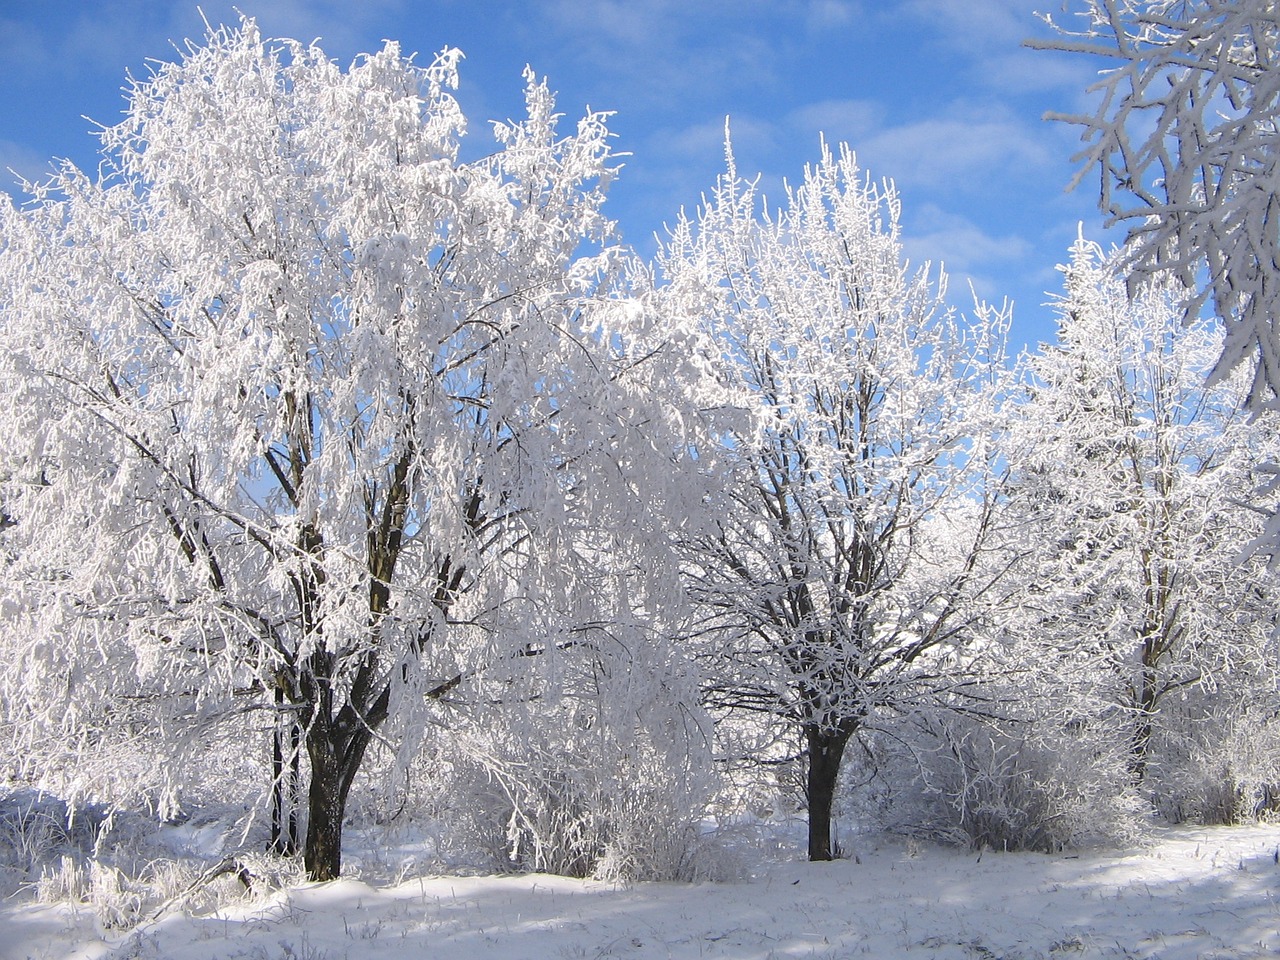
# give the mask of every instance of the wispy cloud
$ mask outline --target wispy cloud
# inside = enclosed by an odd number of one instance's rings
[[[855,145],[882,128],[887,115],[887,109],[884,104],[869,100],[851,99],[832,99],[807,104],[793,111],[788,118],[788,123],[796,133],[809,135],[824,134],[829,142],[845,142]]]
[[[940,33],[946,36],[949,43],[962,44],[971,48],[1004,47],[1011,42],[1016,43],[1028,34],[1037,21],[1036,10],[1045,7],[1045,2],[1021,0],[983,0],[979,3],[957,3],[953,0],[906,0],[898,6],[900,11],[941,27]]]
[[[863,156],[881,172],[913,186],[967,190],[989,190],[991,185],[983,181],[995,176],[1005,180],[1038,178],[1044,168],[1059,158],[1048,148],[1038,130],[1007,116],[994,115],[984,110],[966,111],[958,110],[943,117],[926,119],[882,130],[866,139],[860,148]]]
[[[961,299],[955,283],[971,283],[979,297],[994,300],[1001,299],[1005,294],[996,278],[1022,267],[1034,251],[1033,243],[1018,235],[996,236],[965,217],[929,204],[909,212],[908,228],[904,233],[904,252],[910,261],[919,265],[929,262],[944,267],[952,279],[951,294],[953,300]]]
[[[255,7],[240,0],[204,0],[198,5],[187,0],[173,0],[166,4],[140,0],[111,0],[90,6],[69,23],[61,35],[42,38],[51,55],[85,66],[108,71],[122,71],[121,51],[145,50],[147,56],[162,60],[171,59],[188,41],[201,42],[205,29],[205,19],[213,26],[239,24],[242,11],[255,19],[265,36],[296,39],[305,43],[318,39],[327,52],[340,60],[368,50],[368,31],[373,24],[391,21],[404,5],[403,0],[366,0],[359,4],[329,0],[278,0]]]
[[[763,94],[784,86],[795,62],[805,56],[809,39],[857,28],[863,6],[858,0],[634,0],[550,0],[525,20],[525,34],[594,69],[614,85],[626,89],[632,108],[661,109],[674,106],[681,110],[695,104],[722,104],[730,95]]]
[[[200,5],[211,24],[238,24],[240,9],[256,19],[266,37],[286,37],[307,43],[318,39],[326,53],[342,62],[360,53],[371,52],[382,44],[370,44],[370,31],[375,25],[391,23],[405,10],[405,0],[364,0],[356,4],[340,0],[277,0],[257,6],[238,0],[214,0]],[[199,31],[202,25],[191,4],[180,0],[173,0],[171,22],[184,28],[184,36],[191,36],[191,30]],[[398,39],[393,31],[378,39]]]
[[[849,28],[856,23],[862,12],[861,4],[840,0],[814,0],[806,6],[806,26],[811,31]]]
[[[718,163],[723,159],[726,125],[732,138],[735,154],[740,156],[753,155],[758,158],[771,152],[776,147],[779,131],[776,125],[750,116],[739,115],[720,118],[683,127],[658,130],[650,140],[648,146],[673,165],[682,166],[691,161],[700,163],[712,158]]]
[[[37,182],[45,178],[53,171],[54,165],[49,158],[38,155],[34,150],[9,140],[0,140],[0,192],[15,194],[22,180]]]
[[[13,18],[0,17],[0,60],[6,64],[8,69],[15,72],[29,69],[34,66],[45,66],[53,60],[49,47],[48,38],[30,23]]]
[[[599,54],[624,46],[633,49],[649,48],[657,44],[664,35],[670,38],[671,21],[680,8],[669,0],[652,0],[646,3],[627,2],[623,0],[595,0],[589,3],[582,0],[554,0],[544,6],[545,13],[551,23],[567,33],[576,35],[589,43],[592,51]]]
[[[1061,15],[1061,4],[1050,0],[984,0],[980,3],[958,3],[953,0],[907,0],[898,10],[928,25],[929,42],[939,49],[962,53],[968,64],[966,71],[968,80],[1009,96],[1022,96],[1054,90],[1075,91],[1088,81],[1091,67],[1077,57],[1030,49],[1023,45],[1030,39],[1052,36],[1054,31],[1044,23],[1041,13],[1055,11]]]
[[[681,207],[691,214],[725,169],[725,117],[717,120],[660,129],[652,133],[639,148],[645,162],[626,169],[618,189],[633,209],[627,239],[643,247],[648,243],[649,234],[674,221]],[[764,160],[777,151],[778,126],[749,116],[729,118],[734,151],[742,175],[751,178],[765,167]],[[763,178],[763,186],[771,197],[781,194],[781,175]]]
[[[829,142],[847,142],[858,155],[860,163],[877,176],[890,177],[911,187],[979,192],[990,188],[991,170],[998,170],[1002,178],[1024,179],[1041,177],[1043,169],[1061,158],[1061,145],[1053,142],[1039,121],[1027,122],[996,105],[941,103],[939,114],[895,125],[883,104],[858,100],[834,100],[812,103],[790,113],[785,120],[788,138],[824,135]]]

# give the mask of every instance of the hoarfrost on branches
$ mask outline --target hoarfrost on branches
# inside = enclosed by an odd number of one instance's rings
[[[1167,278],[1131,289],[1119,267],[1124,259],[1080,238],[1065,270],[1065,292],[1058,302],[1059,336],[1028,361],[1032,377],[1016,435],[1008,447],[1023,508],[1030,511],[1033,552],[1021,629],[1050,671],[1071,670],[1075,711],[1094,712],[1089,725],[1122,729],[1131,780],[1159,798],[1189,741],[1213,744],[1225,720],[1254,708],[1274,690],[1274,587],[1262,561],[1241,555],[1260,530],[1268,504],[1254,502],[1258,472],[1279,453],[1272,417],[1250,417],[1240,409],[1246,380],[1240,375],[1210,385],[1205,378],[1221,349],[1221,326],[1212,320],[1185,322],[1180,288]]]
[[[646,401],[641,379],[659,364],[622,363],[616,351],[646,314],[613,301],[616,254],[601,204],[614,171],[605,114],[588,114],[565,136],[548,86],[526,71],[526,117],[495,125],[497,151],[476,163],[458,158],[465,122],[453,96],[460,53],[447,49],[419,68],[392,43],[342,70],[313,45],[264,41],[248,19],[131,85],[126,120],[102,131],[104,167],[96,180],[67,164],[23,206],[0,205],[0,439],[6,545],[7,697],[13,710],[43,721],[37,735],[78,737],[79,750],[106,741],[128,704],[143,704],[163,743],[252,709],[293,724],[310,771],[305,861],[313,879],[338,875],[346,794],[370,743],[396,728],[410,752],[432,705],[511,657],[553,659],[557,648],[603,620],[591,590],[574,591],[572,569],[592,567],[582,551],[611,545],[631,563],[594,569],[594,576],[648,576],[645,506],[661,500],[677,448],[661,438],[674,409]],[[647,449],[664,465],[641,483]]]
[[[1277,120],[1280,115],[1280,12],[1271,0],[1086,0],[1079,7],[1087,26],[1038,45],[1099,56],[1113,63],[1090,89],[1097,101],[1087,113],[1049,115],[1082,126],[1086,146],[1075,158],[1084,162],[1077,181],[1096,168],[1100,175],[1100,204],[1114,222],[1129,225],[1128,267],[1138,282],[1169,270],[1189,288],[1203,291],[1186,306],[1190,317],[1208,300],[1226,324],[1226,338],[1214,372],[1219,379],[1246,362],[1255,369],[1246,401],[1254,408],[1274,402],[1280,393],[1280,334],[1275,319],[1280,313],[1280,153],[1277,149]]]
[[[750,412],[750,422],[725,432],[715,453],[723,462],[713,527],[686,541],[691,592],[712,620],[702,652],[710,672],[708,702],[717,710],[760,713],[802,733],[808,758],[809,855],[814,859],[832,858],[831,810],[842,757],[851,738],[875,717],[912,710],[960,679],[953,669],[957,650],[982,635],[984,615],[1000,603],[1002,576],[1017,553],[996,545],[1001,499],[992,442],[1004,376],[1004,315],[985,309],[969,324],[945,307],[926,269],[910,271],[900,253],[897,193],[864,177],[847,147],[836,153],[826,147],[776,214],[766,209],[755,183],[740,179],[732,160],[696,219],[681,217],[660,257],[671,314],[701,326],[714,370],[730,401]]]

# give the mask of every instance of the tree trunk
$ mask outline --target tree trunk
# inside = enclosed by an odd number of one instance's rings
[[[320,882],[337,879],[341,871],[341,846],[345,808],[350,787],[359,768],[371,735],[365,727],[349,735],[329,724],[316,724],[325,728],[308,732],[307,746],[311,767],[308,801],[308,819],[304,850],[304,864],[309,880]]]
[[[834,855],[831,832],[832,807],[843,754],[852,731],[822,729],[814,724],[805,727],[809,758],[807,785],[808,809],[808,853],[810,861],[830,861]]]
[[[1153,735],[1153,724],[1150,714],[1142,713],[1139,718],[1133,738],[1130,761],[1130,770],[1134,783],[1139,786],[1143,785],[1146,780],[1151,739]]]
[[[1154,733],[1155,718],[1158,710],[1161,693],[1155,667],[1147,663],[1145,656],[1141,672],[1140,686],[1133,699],[1137,718],[1131,745],[1130,770],[1135,784],[1142,785],[1146,779],[1151,743]]]
[[[308,736],[308,747],[311,769],[308,798],[308,818],[304,852],[304,865],[309,879],[313,881],[326,881],[338,878],[341,870],[341,841],[346,798],[344,794],[336,753],[328,738]]]

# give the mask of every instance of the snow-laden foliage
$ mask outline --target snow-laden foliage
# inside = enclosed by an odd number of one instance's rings
[[[1280,811],[1280,719],[1276,715],[1273,697],[1261,697],[1252,706],[1232,701],[1219,702],[1210,700],[1202,706],[1196,723],[1168,730],[1157,743],[1166,760],[1157,801],[1161,814],[1173,823],[1232,824],[1271,819]]]
[[[1242,379],[1206,383],[1206,374],[1221,350],[1221,327],[1209,321],[1186,324],[1178,292],[1168,281],[1141,287],[1131,299],[1114,258],[1082,239],[1073,248],[1059,305],[1059,337],[1030,360],[1032,395],[1021,411],[1019,441],[1009,448],[1037,548],[1022,617],[1045,659],[1089,681],[1104,713],[1091,721],[1127,729],[1132,775],[1155,790],[1168,769],[1154,744],[1190,723],[1196,740],[1218,724],[1209,717],[1227,703],[1237,712],[1275,695],[1274,587],[1262,561],[1242,555],[1261,527],[1264,504],[1253,503],[1260,467],[1278,456],[1275,424],[1269,417],[1251,418],[1241,410]]]
[[[1047,852],[1090,846],[1133,843],[1144,835],[1147,808],[1127,778],[1128,749],[1122,731],[1090,725],[1088,692],[1045,671],[1022,670],[1013,670],[983,687],[990,697],[1001,696],[1000,716],[973,716],[961,711],[919,715],[914,723],[868,736],[865,749],[852,753],[845,802],[858,823],[921,838],[994,851],[1036,850]]]
[[[681,217],[660,257],[670,313],[702,328],[715,376],[751,419],[722,435],[714,524],[685,541],[690,586],[709,620],[700,650],[710,674],[707,702],[717,710],[760,712],[802,734],[807,748],[810,855],[830,859],[830,807],[841,758],[850,737],[876,712],[906,710],[956,681],[948,659],[954,650],[978,638],[1012,557],[994,544],[1000,515],[991,438],[1002,381],[1004,317],[986,309],[970,324],[946,308],[926,269],[911,271],[901,256],[897,193],[864,177],[847,147],[834,154],[827,147],[775,215],[769,212],[754,183],[739,179],[732,160],[696,219]]]
[[[732,161],[697,215],[679,218],[654,265],[617,248],[602,203],[616,170],[605,115],[589,114],[565,135],[548,87],[527,70],[523,119],[494,124],[491,155],[463,160],[455,50],[418,67],[392,43],[342,70],[314,46],[262,39],[249,19],[130,85],[126,120],[101,131],[103,166],[95,178],[69,165],[0,209],[0,778],[10,782],[0,807],[0,882],[35,882],[51,896],[102,901],[106,923],[132,923],[218,863],[154,870],[124,849],[106,858],[114,800],[164,815],[199,813],[176,833],[215,833],[239,853],[268,839],[278,867],[305,825],[304,867],[313,879],[338,875],[345,817],[434,836],[411,855],[588,876],[700,879],[732,872],[724,837],[708,841],[702,821],[718,794],[727,821],[792,812],[784,793],[804,794],[811,858],[839,856],[832,813],[983,847],[1046,849],[1135,836],[1144,812],[1230,821],[1276,804],[1275,573],[1249,551],[1275,543],[1276,424],[1260,406],[1271,382],[1269,145],[1243,146],[1266,129],[1266,69],[1246,76],[1275,19],[1268,5],[1095,3],[1088,8],[1134,55],[1105,80],[1089,162],[1132,174],[1143,220],[1130,255],[1116,262],[1081,240],[1066,271],[1059,339],[1009,371],[1005,313],[980,305],[968,320],[946,305],[944,276],[902,260],[897,193],[860,172],[849,149],[826,149],[774,210]],[[1185,282],[1205,264],[1228,340],[1158,272],[1171,265]],[[1181,143],[1205,144],[1197,180],[1172,181]],[[1147,111],[1167,126],[1135,154],[1124,130]],[[1260,372],[1231,371],[1256,347]],[[1187,50],[1178,29],[1204,28]]]
[[[602,619],[564,644],[553,671],[506,670],[501,710],[480,706],[455,736],[452,762],[463,812],[464,833],[502,870],[519,869],[614,880],[706,879],[723,871],[712,851],[700,845],[701,820],[711,798],[716,779],[711,757],[711,724],[697,706],[698,678],[686,656],[669,638],[688,635],[684,605],[660,608],[661,592],[638,594],[639,581],[614,577],[610,582],[628,584],[631,594],[608,607],[609,582],[581,580],[580,589],[593,597]],[[597,554],[592,560],[599,568],[631,560],[622,549]],[[634,609],[649,609],[649,616],[638,617]]]
[[[1107,58],[1106,68],[1090,91],[1095,95],[1088,113],[1051,115],[1083,127],[1080,178],[1096,169],[1100,173],[1101,207],[1115,222],[1130,225],[1130,267],[1139,281],[1168,270],[1203,294],[1187,304],[1191,315],[1208,299],[1228,327],[1216,372],[1219,379],[1246,362],[1255,368],[1247,402],[1256,407],[1280,396],[1280,270],[1280,152],[1277,148],[1277,121],[1280,117],[1280,11],[1272,0],[1085,0],[1077,6],[1086,26],[1068,30],[1048,46]]]
[[[1135,286],[1126,282],[1122,258],[1082,239],[1074,246],[1059,304],[1059,337],[1022,360],[1027,393],[1016,407],[1000,449],[1013,472],[1006,526],[1024,551],[1013,573],[1019,601],[1003,610],[1001,644],[984,646],[961,710],[926,712],[868,738],[869,753],[857,754],[851,803],[869,818],[897,829],[1002,849],[1045,849],[1133,839],[1154,809],[1169,817],[1216,820],[1254,813],[1271,795],[1275,755],[1262,735],[1251,750],[1240,749],[1240,718],[1265,716],[1275,708],[1274,575],[1249,550],[1272,505],[1256,496],[1264,466],[1277,455],[1274,419],[1242,411],[1243,375],[1208,384],[1206,377],[1221,349],[1221,328],[1212,321],[1185,322],[1181,288],[1171,279]],[[905,765],[889,748],[908,744],[915,762]],[[987,709],[973,712],[979,694]]]
[[[448,49],[420,68],[391,43],[342,70],[313,45],[264,41],[248,19],[130,85],[126,120],[101,132],[104,166],[96,179],[67,164],[23,205],[0,203],[0,500],[5,506],[4,646],[6,719],[77,756],[99,754],[129,730],[170,751],[162,788],[176,788],[183,769],[172,747],[200,748],[198,734],[247,710],[296,730],[309,772],[307,868],[316,879],[337,875],[345,797],[370,741],[393,727],[411,753],[429,711],[498,664],[550,662],[565,643],[588,642],[603,621],[646,613],[622,600],[602,616],[594,589],[572,569],[606,570],[622,580],[660,570],[645,506],[666,502],[679,446],[663,438],[677,404],[639,388],[661,359],[623,363],[616,353],[649,314],[612,301],[607,280],[616,260],[600,205],[614,173],[604,115],[588,114],[565,136],[549,88],[526,71],[526,118],[494,125],[495,152],[471,163],[458,156],[466,123],[452,95],[460,53]],[[599,567],[589,553],[604,549],[628,560]],[[639,482],[650,453],[663,465]]]

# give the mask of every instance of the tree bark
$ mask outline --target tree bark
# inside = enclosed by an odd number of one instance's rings
[[[834,854],[831,833],[832,809],[839,772],[844,752],[852,731],[825,729],[816,725],[806,725],[805,729],[809,758],[807,785],[808,811],[808,853],[810,861],[831,861]]]
[[[308,819],[304,850],[304,865],[309,880],[321,882],[337,879],[341,872],[341,845],[346,803],[351,785],[359,768],[370,737],[366,726],[348,735],[335,724],[316,724],[324,729],[308,732],[307,747],[311,770],[308,798]]]
[[[1142,785],[1146,780],[1151,743],[1155,729],[1155,719],[1159,706],[1161,692],[1157,675],[1157,656],[1151,653],[1151,644],[1148,640],[1144,646],[1139,687],[1133,698],[1137,717],[1131,745],[1130,770],[1135,784]]]

